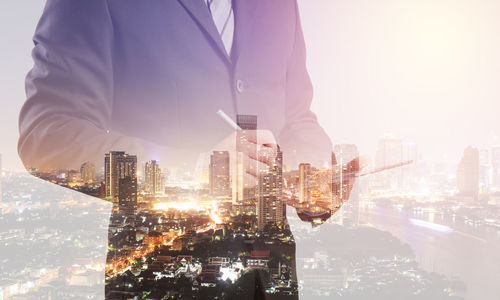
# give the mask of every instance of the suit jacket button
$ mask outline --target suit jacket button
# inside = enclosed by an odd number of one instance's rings
[[[241,80],[237,80],[236,83],[236,88],[239,93],[243,93],[244,89],[244,82]]]

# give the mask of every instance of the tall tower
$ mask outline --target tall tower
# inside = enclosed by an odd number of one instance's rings
[[[359,222],[359,188],[356,183],[350,192],[350,196],[348,193],[349,184],[348,180],[353,180],[349,178],[350,174],[346,174],[354,171],[360,166],[354,165],[347,166],[348,163],[359,156],[359,153],[356,145],[352,144],[340,144],[334,146],[334,152],[332,155],[332,168],[334,168],[337,164],[343,167],[336,169],[339,171],[333,174],[332,192],[334,204],[336,206],[341,206],[341,213],[336,213],[343,216],[342,218],[348,218],[351,224],[349,225],[357,226]],[[348,200],[345,204],[341,203]],[[346,199],[348,195],[350,199]]]
[[[147,194],[154,195],[163,194],[165,190],[165,180],[160,167],[156,160],[152,160],[145,164],[145,190]]]
[[[274,164],[267,172],[263,171],[259,176],[257,210],[257,214],[258,230],[263,230],[266,224],[283,224],[285,215],[285,208],[282,199],[282,189],[283,171],[282,167],[283,161],[283,153],[278,149]]]
[[[480,188],[482,191],[486,191],[489,189],[490,185],[490,167],[489,150],[487,149],[480,149],[479,152],[479,165],[480,163],[479,178]]]
[[[498,137],[495,137],[494,140],[493,145],[491,149],[491,173],[492,171],[491,178],[491,186],[495,188],[500,188],[500,141],[498,141]]]
[[[130,176],[126,176],[119,179],[119,194],[118,198],[119,204],[119,208],[120,212],[124,212],[127,215],[134,215],[137,210],[137,178]]]
[[[230,196],[230,156],[228,151],[214,151],[210,157],[209,178],[210,192],[212,196]]]
[[[457,170],[457,187],[461,195],[472,196],[474,200],[478,198],[479,183],[479,152],[477,148],[467,147],[464,151],[463,157],[459,163]]]
[[[376,154],[376,159],[375,163],[377,168],[381,168],[396,164],[401,162],[403,158],[403,143],[401,139],[395,138],[388,134],[384,138],[380,140],[378,146]]]
[[[352,144],[341,144],[334,146],[334,155],[331,157],[336,157],[334,162],[332,158],[332,163],[335,163],[342,167],[338,169],[338,174],[334,174],[334,178],[340,183],[340,187],[337,192],[340,199],[344,199],[344,194],[348,192],[348,187],[347,176],[352,173],[357,166],[355,165],[346,165],[351,161],[359,156],[359,154],[356,145]]]
[[[402,162],[404,153],[403,142],[401,139],[395,138],[390,134],[386,134],[383,139],[379,141],[376,153],[375,168],[384,168]],[[396,169],[377,174],[370,179],[378,181],[378,186],[385,188],[397,188],[401,187],[403,180],[402,168],[396,168]]]
[[[311,164],[307,163],[302,163],[300,164],[299,165],[299,203],[309,203],[310,201],[310,193],[309,180],[309,176],[311,172]]]
[[[253,157],[257,157],[257,149],[256,144],[248,141],[257,139],[256,133],[257,125],[257,116],[251,115],[237,115],[237,124],[242,130],[238,131],[236,135],[236,152],[233,156],[232,169],[232,202],[237,205],[246,203],[255,203],[255,189],[249,181],[248,176],[245,176],[245,167],[246,165],[249,171],[257,172],[257,163],[252,163],[244,153],[247,153]]]
[[[124,181],[120,184],[121,179],[129,178],[129,183],[133,183],[137,188],[137,157],[134,155],[129,155],[124,152],[116,151],[112,151],[105,154],[105,196],[106,198],[115,202],[120,194],[120,189],[128,181]]]
[[[90,162],[86,162],[81,165],[80,172],[82,181],[86,183],[92,183],[96,181],[96,168],[94,164]]]

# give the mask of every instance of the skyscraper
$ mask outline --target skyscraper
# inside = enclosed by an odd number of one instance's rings
[[[491,186],[499,190],[500,186],[500,143],[497,138],[495,138],[491,150]]]
[[[94,164],[90,162],[86,162],[82,164],[80,170],[81,180],[86,183],[92,183],[96,181],[96,168]]]
[[[248,141],[257,139],[256,133],[257,125],[257,116],[251,115],[237,115],[237,124],[242,130],[238,131],[236,135],[236,152],[233,156],[232,167],[232,200],[233,204],[238,205],[251,202],[255,203],[255,189],[249,181],[249,177],[245,175],[245,166],[247,166],[248,171],[257,173],[257,164],[250,161],[246,155],[242,153],[248,153],[253,157],[257,157],[257,151],[256,144]]]
[[[380,140],[378,146],[376,154],[376,159],[375,163],[377,168],[381,168],[400,163],[403,159],[403,143],[401,139],[394,138],[391,134],[386,134],[383,139]]]
[[[490,167],[489,150],[487,149],[480,149],[479,152],[479,182],[481,190],[485,191],[489,189],[490,183]]]
[[[145,180],[145,190],[147,194],[154,195],[163,194],[165,190],[165,179],[161,171],[161,168],[156,160],[152,160],[145,164],[145,174],[144,172]]]
[[[309,176],[311,172],[311,164],[307,163],[302,163],[300,164],[299,165],[299,203],[306,203],[310,202],[310,193],[309,180]]]
[[[337,164],[344,167],[339,168],[337,173],[333,174],[334,181],[332,185],[332,190],[334,206],[342,207],[341,210],[342,218],[345,218],[349,220],[348,225],[357,226],[359,222],[359,188],[357,184],[354,185],[350,193],[348,201],[343,206],[341,202],[346,201],[347,193],[349,193],[349,184],[348,180],[352,180],[347,173],[351,173],[360,166],[355,165],[345,166],[352,160],[359,157],[359,153],[356,145],[352,144],[340,144],[334,146],[334,154],[332,154],[332,168],[334,168]]]
[[[244,200],[244,182],[245,178],[244,161],[245,158],[242,152],[235,151],[234,155],[232,155],[231,167],[232,169],[231,173],[232,181],[232,201],[233,205],[239,205],[243,204]]]
[[[210,157],[209,178],[210,192],[212,196],[230,196],[230,160],[230,156],[228,151],[214,151]]]
[[[477,148],[467,147],[464,151],[463,157],[459,163],[457,170],[457,188],[461,195],[467,196],[471,196],[476,200],[478,196],[479,184],[479,152]]]
[[[127,182],[137,187],[137,157],[134,155],[129,155],[124,152],[117,151],[113,151],[105,154],[105,196],[106,198],[115,202],[120,194],[120,189]],[[129,180],[124,180],[121,185],[119,180],[129,178]]]
[[[400,163],[402,162],[405,152],[402,139],[394,138],[391,134],[387,134],[379,141],[376,153],[375,166],[377,168],[383,168]],[[379,187],[385,189],[401,188],[403,181],[403,173],[402,168],[397,168],[395,169],[383,172],[370,177],[370,180]]]
[[[282,199],[282,189],[283,171],[282,167],[283,157],[282,152],[278,149],[274,164],[268,171],[261,172],[259,176],[258,190],[257,213],[258,229],[262,231],[267,224],[276,224],[278,225],[283,223],[285,214],[285,208]]]
[[[122,212],[127,215],[134,215],[137,209],[137,177],[130,176],[126,176],[119,179],[119,193],[118,197],[119,207],[120,212]]]

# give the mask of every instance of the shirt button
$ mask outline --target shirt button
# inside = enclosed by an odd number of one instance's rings
[[[236,88],[239,93],[243,93],[244,89],[244,82],[241,80],[237,80],[236,83]]]

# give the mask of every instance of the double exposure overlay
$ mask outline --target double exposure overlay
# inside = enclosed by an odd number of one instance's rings
[[[414,97],[423,90],[444,96],[445,83],[424,86],[442,66],[415,60],[415,47],[394,41],[392,54],[376,48],[391,39],[383,34],[385,23],[422,25],[411,17],[431,10],[395,5],[393,10],[410,11],[406,21],[379,20],[380,27],[368,26],[374,17],[354,4],[335,3],[345,14],[338,13],[336,43],[348,50],[330,53],[330,49],[306,53],[308,35],[329,45],[331,37],[327,29],[305,26],[303,11],[314,7],[318,12],[305,14],[309,23],[331,11],[325,1],[305,4],[292,0],[46,0],[34,32],[30,68],[25,80],[25,98],[16,113],[18,135],[14,140],[22,171],[0,167],[0,300],[29,299],[476,299],[497,299],[500,295],[500,143],[497,119],[484,112],[484,122],[488,122],[488,142],[477,133],[469,136],[468,129],[483,126],[473,110],[444,135],[452,114],[466,113],[467,108]],[[359,66],[368,63],[361,48],[391,57],[381,70],[353,75]],[[312,91],[315,80],[342,91],[344,99],[324,99],[318,105]],[[351,101],[359,95],[394,95],[398,90],[414,100],[397,99],[389,106],[378,105],[375,100]],[[425,75],[408,75],[396,68],[408,46],[413,66]],[[346,77],[331,77],[322,64],[345,69]],[[365,43],[355,44],[351,38],[366,23]],[[399,74],[388,90],[383,74],[389,69]],[[460,150],[457,158],[440,153],[446,147]],[[349,77],[364,77],[359,86],[350,82]],[[310,77],[308,63],[321,70]],[[353,17],[357,14],[371,20],[364,23]],[[356,58],[345,64],[341,61],[350,55]],[[436,21],[429,32],[444,25]],[[373,151],[365,151],[368,141],[373,144]],[[404,33],[393,39],[406,41]],[[441,17],[454,20],[453,14]]]
[[[306,70],[305,48],[296,2],[204,1],[164,1],[155,3],[90,1],[48,1],[35,35],[34,66],[27,78],[27,100],[20,113],[19,154],[30,173],[45,180],[97,197],[114,204],[109,223],[105,296],[110,299],[123,299],[142,295],[154,298],[173,297],[216,298],[298,298],[294,237],[287,221],[287,206],[295,211],[303,222],[320,225],[330,218],[348,198],[359,169],[359,161],[355,148],[346,149],[346,164],[338,164],[329,139],[310,110],[312,87]],[[179,168],[166,185],[164,168]],[[135,22],[130,22],[130,13],[143,10],[142,15],[134,15]]]

